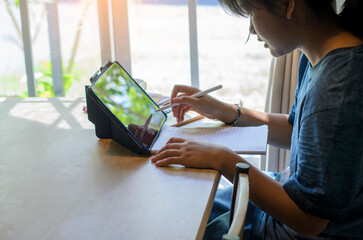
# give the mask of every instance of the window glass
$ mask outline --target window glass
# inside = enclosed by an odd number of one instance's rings
[[[223,84],[223,89],[211,94],[221,98],[242,100],[244,105],[259,110],[263,110],[269,68],[271,58],[268,50],[264,49],[253,35],[245,45],[248,34],[249,20],[228,15],[221,7],[217,0],[199,0],[197,10],[200,89],[206,89],[219,84]],[[147,83],[147,91],[169,95],[174,84],[191,84],[189,42],[188,0],[128,0],[132,69],[133,77],[144,79]],[[97,0],[58,0],[58,8],[60,47],[64,84],[67,96],[74,97],[84,96],[84,85],[89,83],[89,78],[101,65],[97,7]],[[0,72],[0,96],[26,96],[27,86],[22,45],[22,40],[17,29],[21,29],[19,9],[15,1],[1,1],[0,6],[1,59]],[[51,69],[47,17],[44,1],[29,1],[29,10],[33,48],[34,68],[38,91],[44,90],[47,97],[47,88],[52,89],[53,81]]]
[[[0,72],[0,97],[9,96],[18,96],[27,93],[27,88],[24,62],[23,45],[21,35],[20,12],[19,7],[13,3],[15,1],[0,1]]]
[[[259,43],[254,35],[245,43],[248,37],[249,25],[249,20],[241,17],[235,17],[228,15],[216,0],[198,0],[197,5],[198,46],[199,54],[199,74],[200,88],[205,89],[222,84],[224,88],[210,95],[235,102],[241,100],[245,106],[259,110],[264,109],[267,82],[271,56],[268,50],[263,48],[263,44]],[[188,4],[186,0],[129,0],[129,10],[131,47],[133,78],[143,78],[148,84],[147,90],[164,94],[169,96],[174,83],[191,85],[189,39]]]
[[[100,66],[101,64],[101,57],[99,35],[97,4],[97,0],[59,0],[59,20],[61,41],[64,77],[65,85],[68,89],[65,96],[75,97],[85,96],[84,85],[89,83],[89,79]],[[67,79],[71,83],[71,87],[66,85]]]
[[[32,42],[32,46],[34,73],[37,89],[37,96],[46,97],[54,97],[52,68],[49,40],[58,38],[54,33],[49,34],[48,27],[47,4],[55,4],[58,11],[59,37],[60,45],[58,49],[60,53],[62,76],[66,96],[75,97],[84,96],[84,85],[89,83],[89,77],[101,66],[97,8],[97,0],[59,0],[57,1],[28,1],[29,19]],[[23,50],[23,42],[21,36],[21,28],[20,9],[17,1],[9,0],[0,2],[1,45],[0,88],[0,96],[27,96],[27,79],[25,71],[24,55]]]
[[[263,110],[265,101],[266,90],[271,56],[268,50],[264,48],[262,43],[258,42],[256,36],[251,35],[247,43],[249,32],[249,19],[228,15],[225,11],[219,4],[217,0],[209,1],[211,5],[199,5],[197,9],[198,23],[199,57],[200,86],[203,90],[219,84],[223,84],[223,88],[212,95],[235,102],[241,100],[244,106],[259,110]]]
[[[169,96],[172,88],[175,84],[190,84],[189,38],[189,29],[187,0],[179,1],[151,0],[128,0],[129,14],[129,23],[131,48],[132,68],[133,77],[142,79],[147,82],[147,91],[161,93]]]

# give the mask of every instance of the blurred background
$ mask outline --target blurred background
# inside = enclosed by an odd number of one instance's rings
[[[29,17],[29,35],[31,40],[32,66],[37,97],[49,97],[60,96],[54,93],[54,68],[52,72],[52,63],[59,61],[61,67],[58,71],[63,87],[63,95],[70,98],[84,97],[84,85],[89,83],[89,79],[102,64],[98,6],[105,1],[111,6],[111,0],[61,0],[56,1],[28,0],[26,12]],[[249,19],[228,15],[216,0],[198,0],[196,10],[199,75],[199,85],[202,90],[219,84],[223,84],[223,89],[214,93],[216,97],[242,100],[244,105],[259,110],[264,109],[267,82],[271,58],[269,51],[252,35],[246,43],[248,37]],[[133,77],[145,80],[147,84],[147,91],[169,95],[174,84],[191,84],[188,4],[187,0],[129,0],[124,4],[127,5],[131,65]],[[1,0],[0,5],[0,97],[28,97],[28,83],[24,52],[23,39],[24,31],[21,21],[21,6],[26,0]],[[53,33],[58,31],[59,38]]]

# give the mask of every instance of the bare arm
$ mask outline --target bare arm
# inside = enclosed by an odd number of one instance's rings
[[[211,119],[217,119],[226,123],[234,122],[238,115],[237,106],[225,103],[207,95],[202,98],[195,98],[188,96],[200,91],[197,89],[187,86],[175,85],[170,101],[181,104],[173,108],[173,114],[177,119],[178,122],[183,121],[185,113],[190,110],[193,110]],[[289,149],[292,130],[292,125],[287,120],[289,115],[283,114],[270,114],[253,110],[246,108],[241,108],[241,115],[236,125],[241,126],[251,126],[268,125],[269,130],[268,143],[275,146]],[[178,96],[181,91],[184,94]]]
[[[235,105],[222,102],[208,95],[201,98],[194,98],[189,96],[196,93],[200,90],[189,86],[179,85],[175,85],[171,95],[171,102],[180,104],[173,108],[173,114],[179,122],[183,121],[185,113],[190,110],[193,110],[211,119],[217,119],[223,122],[228,123],[233,122],[237,117],[238,113]],[[241,126],[251,126],[268,125],[269,131],[268,143],[279,147],[290,148],[290,142],[292,130],[292,125],[287,120],[289,115],[283,114],[270,114],[253,110],[246,108],[241,108],[241,116],[236,125]]]
[[[257,111],[245,108],[241,108],[241,116],[239,120],[236,125],[241,126],[251,126],[268,125],[269,132],[268,139],[268,143],[275,146],[283,148],[289,149],[291,143],[292,125],[288,121],[288,114],[271,114]],[[225,110],[218,117],[218,119],[224,122],[232,122],[237,116],[237,106],[229,104],[225,106]]]
[[[250,184],[250,199],[261,209],[276,219],[280,221],[299,233],[308,236],[314,236],[322,232],[326,227],[329,221],[312,215],[305,212],[297,206],[291,198],[286,193],[281,183],[269,177],[251,165],[249,174]],[[180,164],[188,167],[201,168],[211,168],[217,170],[232,182],[235,172],[235,167],[236,163],[241,162],[249,163],[229,149],[218,145],[214,145],[210,143],[205,143],[198,141],[173,138],[150,159],[157,166],[167,166],[171,164]]]
[[[250,166],[250,199],[261,209],[276,219],[282,222],[299,233],[308,236],[314,236],[322,232],[326,227],[329,221],[312,215],[305,212],[288,196],[283,187],[282,184],[271,178],[252,166]],[[167,166],[170,164],[181,164],[188,167],[203,168],[211,168],[217,170],[232,181],[235,173],[235,167],[236,163],[241,162],[249,163],[239,156],[230,150],[221,146],[198,142],[192,140],[178,139],[171,139],[168,144],[155,154],[151,159],[157,166]],[[236,105],[223,103],[209,96],[197,99],[186,96],[198,90],[189,87],[181,86],[176,86],[172,95],[172,100],[180,104],[179,106],[173,109],[174,116],[179,120],[183,120],[184,113],[190,109],[197,111],[202,115],[228,123],[234,121],[238,114]],[[292,126],[288,121],[288,116],[285,114],[270,114],[242,108],[240,118],[237,125],[242,126],[251,126],[268,125],[269,130],[268,143],[280,147],[290,148],[290,142],[292,131]],[[187,95],[181,96],[176,96],[181,91]]]
[[[269,177],[251,165],[250,166],[249,176],[250,182],[250,200],[254,202],[259,208],[274,218],[280,221],[299,233],[306,236],[316,236],[324,230],[329,222],[329,220],[320,218],[312,215],[305,212],[298,206],[295,203],[286,193],[281,183]],[[231,181],[233,180],[235,169],[235,164],[240,161],[250,164],[240,157],[235,154],[235,158],[230,162],[222,161],[219,166],[215,166],[219,171]]]

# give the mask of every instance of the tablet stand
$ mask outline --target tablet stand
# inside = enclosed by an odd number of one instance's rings
[[[150,154],[150,150],[149,150],[142,146],[130,134],[127,130],[120,127],[105,113],[105,111],[97,101],[90,97],[87,89],[90,86],[85,86],[86,94],[86,101],[88,114],[88,118],[95,126],[95,133],[98,138],[103,139],[112,139],[127,148],[136,153],[141,154]]]

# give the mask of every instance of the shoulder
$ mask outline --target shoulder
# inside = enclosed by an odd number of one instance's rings
[[[353,47],[336,49],[327,54],[316,66],[312,68],[313,72],[318,75],[322,75],[323,74],[332,78],[333,79],[343,79],[347,80],[352,78],[351,77],[359,76],[362,77],[363,75],[363,45],[360,45]]]
[[[332,109],[347,108],[345,109],[356,108],[362,108],[363,95],[361,93],[363,89],[363,45],[358,45],[360,46],[350,48],[336,49],[330,53],[315,66],[311,68],[309,72],[311,80],[309,88],[305,99],[312,112],[317,112]]]
[[[322,80],[329,81],[327,82],[321,81],[321,83],[330,85],[336,83],[342,82],[347,83],[354,83],[357,79],[361,79],[363,76],[363,45],[360,45],[353,47],[336,49],[332,51],[323,58],[317,65],[312,68],[312,77],[317,77]],[[357,82],[357,84],[361,83],[361,81]]]

